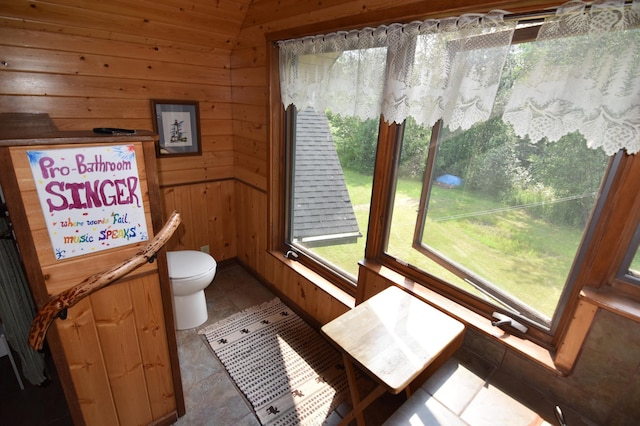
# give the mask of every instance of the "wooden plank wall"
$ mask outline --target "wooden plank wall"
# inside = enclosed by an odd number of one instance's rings
[[[464,1],[453,6],[446,1],[401,0],[391,3],[385,0],[332,0],[319,3],[294,0],[168,0],[150,1],[52,0],[48,1],[0,0],[0,112],[49,113],[60,130],[114,127],[153,129],[149,99],[196,100],[200,105],[203,156],[162,158],[157,163],[166,216],[175,208],[183,214],[183,223],[167,249],[198,249],[209,244],[211,254],[219,261],[237,257],[270,282],[278,265],[267,255],[268,133],[267,47],[265,34],[310,25],[318,32],[322,29],[355,26],[367,21],[392,22],[426,9],[446,11],[483,2]],[[497,1],[491,5],[505,5]]]
[[[162,190],[165,212],[180,211],[185,225],[178,228],[167,245],[167,250],[188,249],[199,249],[208,244],[211,255],[218,261],[229,259],[236,257],[236,220],[237,214],[236,207],[235,182],[231,180],[218,180],[218,181],[194,183],[189,185],[166,187]]]
[[[230,55],[251,0],[125,0],[58,0],[42,1],[0,0],[0,112],[49,113],[59,130],[77,130],[98,127],[117,127],[153,130],[150,99],[194,100],[199,102],[201,122],[202,156],[164,158],[158,161],[159,178],[166,204],[173,207],[173,200],[179,200],[178,209],[183,214],[209,208],[222,198],[233,199],[234,156],[232,130]],[[173,239],[167,248],[195,248],[210,243],[212,253],[221,261],[235,256],[235,227],[227,225],[228,215],[186,215],[181,226],[183,234],[211,237],[211,242],[195,238]],[[197,193],[205,198],[190,198]]]

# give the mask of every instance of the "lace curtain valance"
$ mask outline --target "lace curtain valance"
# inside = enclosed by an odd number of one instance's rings
[[[300,110],[310,107],[317,111],[323,111],[328,108],[337,114],[360,117],[364,119],[378,117],[381,111],[381,96],[383,87],[388,35],[385,26],[376,29],[368,28],[359,31],[342,32],[321,36],[279,42],[280,52],[280,73],[282,102],[286,106],[293,104]]]
[[[386,121],[400,123],[411,115],[419,125],[430,126],[440,119],[451,129],[465,129],[490,117],[516,24],[514,20],[505,19],[506,12],[496,11],[487,14],[474,14],[451,18],[385,26],[279,42],[280,58],[281,97],[285,107],[293,104],[299,109],[310,107],[318,111],[329,109],[334,113],[376,119],[381,113]],[[501,107],[504,121],[511,123],[519,136],[528,136],[534,143],[545,137],[554,142],[570,132],[580,131],[592,148],[601,147],[610,155],[624,147],[631,154],[640,150],[640,62],[640,0],[634,0],[631,6],[624,7],[624,0],[590,2],[573,1],[558,8],[556,15],[546,20],[540,30],[533,54],[537,58],[530,67],[519,73]]]
[[[528,136],[535,142],[546,136],[551,142],[577,130],[583,135],[591,148],[602,147],[609,156],[623,148],[629,153],[637,153],[640,149],[640,2],[636,0],[630,7],[624,8],[624,1],[606,1],[593,3],[587,12],[584,2],[570,2],[559,8],[555,17],[546,19],[539,32],[533,53],[538,58],[515,83],[502,119],[512,124],[517,135]]]
[[[479,120],[488,118],[500,79],[501,69],[508,51],[516,22],[506,23],[503,19],[503,12],[493,12],[486,15],[465,15],[461,17],[393,25],[280,42],[280,72],[282,101],[285,106],[293,104],[299,109],[311,107],[318,111],[329,109],[334,113],[357,116],[363,118],[376,118],[382,113],[387,121],[401,123],[411,114],[420,125],[431,126],[440,118],[453,127],[467,128]],[[468,66],[478,52],[477,47],[479,41],[484,49],[480,54],[486,56],[484,67]]]

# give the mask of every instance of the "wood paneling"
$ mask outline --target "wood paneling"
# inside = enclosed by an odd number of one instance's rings
[[[159,285],[157,276],[149,274],[143,277],[133,285],[129,286],[133,309],[135,313],[135,324],[138,338],[140,342],[140,349],[149,401],[153,419],[159,419],[165,413],[175,410],[175,396],[170,367],[167,337],[163,331],[166,325],[164,315],[155,307],[163,305],[160,292],[156,291]]]
[[[592,302],[584,299],[579,301],[573,318],[567,331],[566,336],[560,344],[555,359],[555,364],[560,370],[566,373],[570,373],[578,357],[587,334],[591,327],[592,323],[597,311],[597,306]]]
[[[89,94],[96,98],[110,98],[114,97],[132,99],[143,99],[158,98],[177,99],[183,97],[189,99],[207,99],[219,102],[231,102],[231,92],[229,87],[197,84],[181,82],[162,82],[132,79],[120,80],[115,85],[113,79],[106,77],[66,75],[57,74],[48,76],[45,80],[40,73],[16,71],[11,70],[3,73],[3,77],[0,81],[0,92],[5,95],[72,97],[81,92]],[[143,124],[148,126],[148,117]],[[60,129],[60,123],[58,119],[57,124]],[[205,130],[204,123],[201,129]]]
[[[104,356],[107,374],[114,399],[115,407],[121,424],[149,424],[153,419],[151,411],[138,339],[132,300],[128,285],[109,285],[90,297],[95,322],[100,342],[100,346]]]
[[[46,2],[14,0],[0,0],[0,58],[3,62],[0,72],[0,112],[47,112],[60,130],[84,130],[96,127],[153,128],[150,99],[196,100],[200,104],[202,157],[163,158],[158,164],[159,182],[164,187],[230,179],[234,176],[234,169],[230,55],[251,0],[186,1],[178,0],[145,1],[55,0]],[[228,253],[235,243],[221,249]],[[200,209],[198,203],[188,208]]]
[[[238,181],[235,185],[237,213],[238,244],[237,253],[238,259],[262,275],[284,299],[296,306],[306,314],[306,318],[312,320],[318,325],[322,325],[345,312],[354,305],[354,299],[322,278],[295,262],[267,252],[267,240],[266,196],[261,189]]]
[[[138,58],[117,57],[107,54],[97,54],[53,51],[42,49],[2,46],[0,53],[13,71],[49,72],[59,74],[80,74],[84,76],[100,76],[107,75],[112,78],[123,79],[130,78],[148,80],[179,82],[185,80],[198,84],[226,85],[229,80],[229,70],[227,69],[181,63],[167,62],[156,60],[142,60]]]
[[[225,19],[224,14],[194,14],[181,7],[163,7],[160,3],[143,1],[125,2],[81,1],[71,1],[59,0],[50,3],[31,1],[23,1],[1,0],[0,5],[3,16],[33,22],[41,21],[52,22],[64,26],[119,33],[138,37],[143,33],[147,38],[222,48],[229,47],[234,39],[228,35],[234,33],[240,20]],[[202,16],[209,21],[205,23],[198,22],[196,16]],[[222,27],[219,32],[213,28]]]
[[[183,217],[182,223],[170,241],[167,245],[167,250],[176,250],[185,249],[200,250],[201,246],[209,245],[211,254],[218,262],[236,257],[236,246],[237,242],[236,229],[236,219],[238,215],[236,206],[235,185],[233,180],[218,181],[168,187],[162,190],[162,198],[166,215],[176,209]]]
[[[114,401],[95,323],[91,304],[89,299],[83,299],[68,311],[67,320],[54,322],[53,326],[57,329],[60,339],[60,345],[65,348],[64,352],[83,419],[86,424],[91,424],[108,426],[118,424],[117,415]]]
[[[265,267],[267,271],[268,280],[274,288],[276,292],[280,294],[286,302],[292,304],[304,312],[306,319],[312,321],[318,327],[336,318],[354,306],[354,299],[331,284],[292,261],[269,254],[265,259]]]
[[[99,38],[94,35],[76,35],[70,36],[66,34],[46,32],[31,29],[19,28],[12,28],[9,20],[0,18],[3,25],[0,29],[0,39],[6,39],[12,37],[11,46],[22,48],[35,48],[54,52],[64,45],[64,51],[75,54],[75,59],[80,59],[87,54],[100,55],[115,50],[120,50],[117,55],[126,58],[143,60],[153,62],[185,63],[208,67],[212,64],[211,59],[215,58],[220,68],[229,68],[229,49],[218,49],[211,47],[203,46],[201,51],[184,48],[175,44],[166,46],[161,43],[147,44],[135,43],[105,38]],[[203,55],[202,51],[208,51],[208,55]]]
[[[236,218],[236,222],[238,241],[237,256],[239,260],[252,268],[259,273],[264,276],[265,268],[265,260],[267,247],[266,206],[267,201],[265,193],[261,190],[239,182],[235,184],[236,204],[237,213]]]
[[[278,158],[270,158],[273,144],[271,127],[278,94],[269,92],[270,81],[268,47],[272,40],[386,23],[500,9],[519,11],[556,5],[559,1],[439,0],[332,0],[317,2],[290,0],[114,0],[52,0],[48,1],[0,0],[0,112],[48,112],[61,131],[109,127],[152,129],[151,99],[194,100],[200,102],[202,156],[164,158],[156,161],[165,215],[176,209],[185,217],[167,249],[197,249],[206,244],[217,261],[237,258],[322,325],[353,305],[353,299],[321,285],[325,281],[296,264],[267,252],[277,217],[267,217],[269,200],[282,201],[271,175],[282,166]],[[117,368],[100,368],[102,354],[96,344],[115,320],[103,305],[104,323],[95,324],[92,304],[83,302],[69,311],[69,321],[56,323],[59,334],[70,341],[64,347],[95,346],[94,353],[66,352],[83,410],[97,424],[118,424],[106,411],[128,401],[115,401],[109,386]],[[132,279],[128,294],[118,295],[117,308],[123,311],[130,305],[143,314],[134,318],[139,340],[150,339],[149,345],[161,345],[153,331],[160,326],[159,312],[143,309],[159,296],[149,290],[151,277],[143,274]],[[150,411],[154,417],[168,403],[166,376],[161,370],[162,357],[151,361],[141,350],[146,380]],[[389,284],[387,279],[369,271],[357,293],[358,300],[366,299]],[[56,270],[48,278],[48,291],[57,292],[77,279],[73,268],[69,271]],[[33,234],[40,241],[43,237],[41,228]],[[609,261],[598,257],[594,267]],[[151,388],[161,389],[154,397]]]

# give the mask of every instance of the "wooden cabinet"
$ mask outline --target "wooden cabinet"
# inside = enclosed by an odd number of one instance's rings
[[[134,255],[163,225],[156,169],[154,144],[155,136],[147,131],[128,136],[97,135],[92,132],[58,132],[44,115],[22,115],[0,118],[3,130],[0,140],[0,180],[30,286],[37,308],[41,307],[54,296],[93,275],[108,269]],[[48,331],[47,340],[75,424],[108,425],[171,424],[185,411],[181,383],[174,326],[172,299],[164,248],[155,262],[146,264],[112,284],[83,299],[68,310],[66,319],[56,319]],[[81,188],[76,191],[62,186],[64,171],[70,176],[73,168],[55,170],[61,178],[53,184],[50,209],[44,210],[41,191],[44,184],[32,168],[34,152],[62,158],[86,147],[99,152],[125,148],[137,167],[129,172],[137,178],[134,185],[113,185],[110,195],[126,201],[126,191],[136,189],[138,221],[146,236],[107,245],[110,240],[82,245],[78,242],[94,239],[80,227],[73,230],[77,235],[74,241],[70,229],[64,228],[51,215],[55,209],[62,210],[65,203],[85,206],[72,214],[87,214],[87,221],[69,218],[70,223],[87,224],[89,220],[105,229],[119,229],[114,217],[113,202],[109,202],[107,194],[87,202]],[[55,165],[52,160],[43,164],[51,168],[46,176],[53,176]],[[64,231],[70,236],[60,241],[56,233]],[[92,212],[87,207],[103,207]],[[125,224],[131,220],[120,218]]]

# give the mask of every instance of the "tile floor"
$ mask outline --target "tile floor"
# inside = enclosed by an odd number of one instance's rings
[[[391,425],[422,424],[427,425],[488,425],[507,424],[514,426],[521,424],[558,424],[553,414],[554,405],[538,392],[501,373],[495,366],[469,352],[463,347],[456,355],[431,377],[406,405],[404,395],[384,395],[365,411],[366,426]],[[180,362],[187,413],[175,424],[180,426],[203,425],[222,426],[259,424],[249,405],[230,379],[203,339],[195,330],[177,331]],[[72,425],[54,370],[51,384],[41,387],[26,385],[25,391],[20,391],[14,379],[8,357],[1,357],[0,362],[0,425]],[[275,296],[239,264],[229,264],[220,268],[214,281],[206,291],[210,316],[205,326],[254,305],[270,300]],[[569,426],[593,426],[578,415],[563,409]],[[328,425],[336,424],[350,407],[345,404],[329,417]],[[544,418],[536,417],[530,407]]]
[[[176,331],[186,410],[186,415],[180,418],[175,425],[260,425],[249,405],[230,379],[220,362],[215,357],[202,336],[197,334],[197,329]],[[237,264],[224,267],[220,266],[213,283],[205,290],[209,314],[208,321],[199,328],[209,325],[252,306],[271,300],[276,297]]]
[[[203,337],[197,334],[198,330],[252,306],[271,300],[276,296],[237,263],[219,268],[213,283],[205,290],[209,314],[207,322],[196,329],[176,331],[186,409],[186,415],[180,418],[175,424],[180,426],[203,425],[211,426],[260,425],[249,404],[233,383],[220,363],[209,348]],[[397,396],[385,395],[365,414],[367,424],[372,426],[381,425],[406,398],[402,395]],[[327,420],[327,425],[337,425],[341,419],[349,410],[349,404],[342,404]],[[363,388],[369,387],[373,383],[362,381]]]
[[[555,405],[538,392],[501,373],[497,367],[471,353],[463,347],[415,393],[407,404],[404,395],[384,395],[365,411],[366,426],[419,424],[428,425],[525,425],[558,424],[553,411]],[[176,425],[208,425],[215,426],[259,424],[249,405],[230,379],[203,339],[195,330],[177,331],[183,386],[187,411],[185,416],[179,419]],[[209,318],[203,327],[249,307],[273,299],[274,295],[240,265],[233,264],[220,268],[214,281],[206,290]],[[349,409],[349,404],[345,404],[331,414],[327,424],[336,424]],[[591,425],[577,415],[564,409],[569,426]]]

